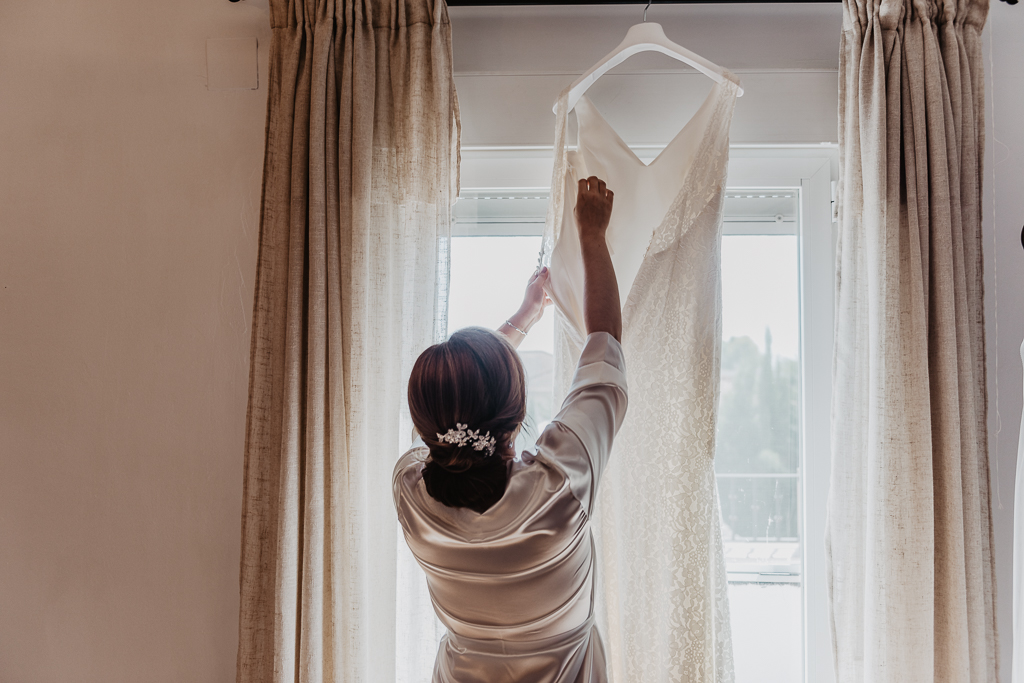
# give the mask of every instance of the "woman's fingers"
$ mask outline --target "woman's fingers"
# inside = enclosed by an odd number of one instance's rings
[[[542,300],[546,295],[544,290],[549,280],[549,272],[547,267],[543,267],[537,271],[530,277],[526,290],[527,299]]]
[[[578,190],[580,194],[587,192],[591,192],[596,194],[601,197],[606,197],[610,199],[614,194],[608,189],[605,181],[596,176],[591,176],[578,181]]]
[[[598,191],[603,192],[604,184],[597,176],[591,176],[588,178],[580,179],[578,185],[578,189],[580,193],[588,191]]]

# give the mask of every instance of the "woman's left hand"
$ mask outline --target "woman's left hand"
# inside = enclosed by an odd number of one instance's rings
[[[520,308],[515,314],[507,319],[510,323],[523,332],[528,332],[533,325],[542,318],[544,311],[552,302],[545,292],[549,279],[548,267],[543,267],[532,275],[527,285],[524,299]],[[501,331],[510,337],[521,336],[515,329],[509,330],[507,325],[502,324]]]
[[[545,292],[549,281],[549,271],[547,267],[543,267],[532,275],[528,283],[522,305],[517,313],[517,317],[522,316],[522,321],[527,324],[523,329],[527,330],[543,317],[544,311],[552,302]]]

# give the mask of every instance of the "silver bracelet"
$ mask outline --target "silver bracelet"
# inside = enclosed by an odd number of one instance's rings
[[[505,324],[519,332],[523,335],[526,336],[527,332],[521,329],[512,323],[508,320],[506,320],[504,324]]]

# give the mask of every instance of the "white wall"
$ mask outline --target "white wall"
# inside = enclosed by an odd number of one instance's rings
[[[452,8],[454,59],[462,116],[464,145],[552,145],[554,119],[550,109],[559,92],[620,42],[629,26],[642,20],[643,6],[614,6],[500,7]],[[813,143],[837,141],[837,76],[841,6],[834,4],[798,4],[653,5],[647,20],[660,22],[671,39],[740,75],[746,94],[738,101],[731,131],[732,143]],[[700,105],[712,81],[667,56],[649,53],[631,58],[602,78],[587,92],[610,123],[629,144],[666,144]]]
[[[989,410],[991,469],[993,488],[994,525],[1001,680],[1008,683],[1010,679],[1012,648],[1012,553],[1015,468],[1023,399],[1020,348],[1024,335],[1024,252],[1019,238],[1024,222],[1024,126],[1020,117],[1024,109],[1024,74],[1020,67],[1024,60],[1024,5],[1011,6],[995,0],[991,7],[985,42],[987,78],[987,137],[984,210],[987,343],[990,405]]]
[[[264,85],[270,32],[267,12],[248,5],[209,1],[139,2],[120,0],[3,0],[0,11],[0,683],[222,682],[235,680],[243,445],[266,90],[212,91],[207,90],[206,39],[257,35]]]

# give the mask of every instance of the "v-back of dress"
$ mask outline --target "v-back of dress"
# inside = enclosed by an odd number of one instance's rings
[[[556,392],[565,392],[584,338],[582,262],[577,232],[572,221],[577,180],[597,174],[616,194],[607,236],[623,303],[623,350],[631,371],[631,408],[617,440],[597,502],[594,532],[598,548],[598,621],[606,642],[612,679],[618,683],[732,682],[733,672],[726,581],[713,463],[719,382],[721,319],[721,221],[728,156],[728,133],[738,86],[729,80],[715,85],[697,114],[650,164],[645,166],[584,97],[576,106],[579,135],[576,151],[565,149],[566,92],[557,105],[555,166],[543,254],[551,269],[551,295],[556,304]]]

